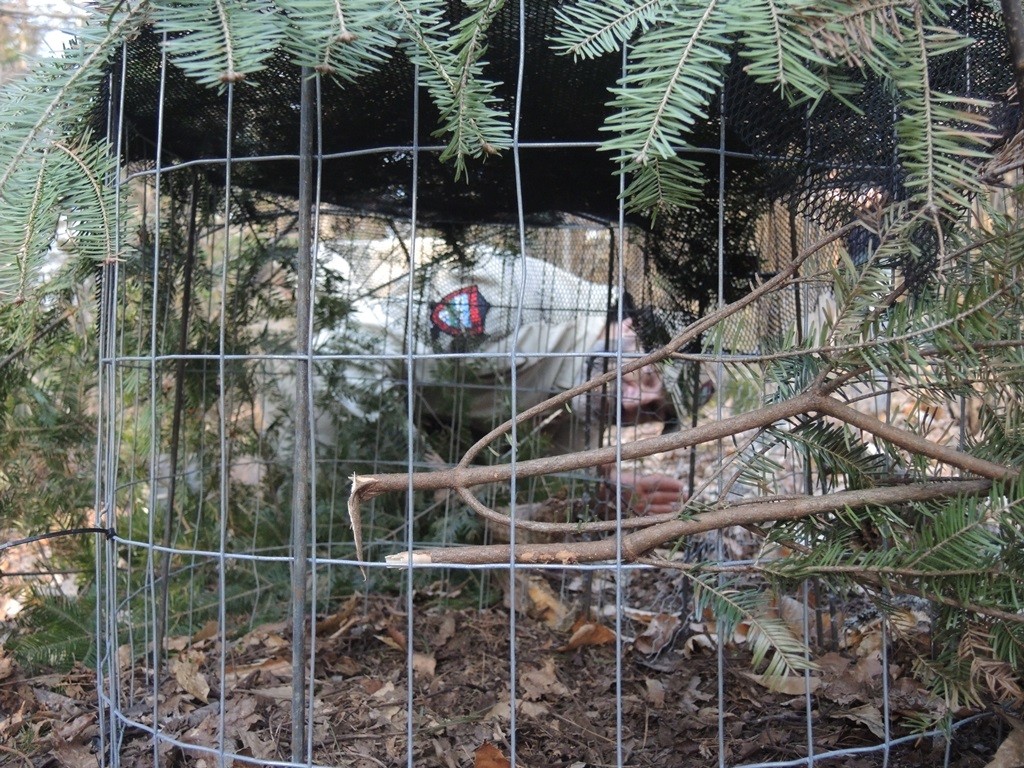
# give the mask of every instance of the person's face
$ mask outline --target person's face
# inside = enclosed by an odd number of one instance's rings
[[[621,400],[622,420],[623,424],[634,424],[663,419],[667,395],[659,369],[652,364],[621,375]],[[633,358],[642,351],[631,321],[626,319],[622,325],[621,339],[624,362]],[[614,408],[616,379],[609,386],[607,395],[610,408]],[[613,340],[611,345],[614,350],[617,342]]]

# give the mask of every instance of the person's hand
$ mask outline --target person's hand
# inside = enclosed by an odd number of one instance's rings
[[[688,496],[683,482],[677,478],[663,474],[622,473],[621,482],[624,499],[627,499],[634,512],[639,515],[653,515],[678,512]]]

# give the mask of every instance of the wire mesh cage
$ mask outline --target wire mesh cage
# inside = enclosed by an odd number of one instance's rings
[[[639,498],[620,493],[628,477],[673,477],[690,499],[744,498],[765,491],[742,481],[724,486],[722,470],[742,444],[726,441],[633,459],[625,446],[712,418],[722,421],[767,392],[725,375],[722,359],[772,353],[820,327],[833,299],[827,275],[839,262],[864,260],[876,244],[862,228],[817,249],[791,290],[766,296],[686,348],[674,364],[622,371],[686,327],[770,280],[811,246],[881,202],[903,199],[904,172],[895,159],[892,95],[868,75],[855,121],[837,99],[786,109],[738,63],[731,66],[722,97],[695,131],[693,156],[708,172],[702,199],[650,221],[627,211],[615,168],[597,151],[607,89],[623,70],[613,56],[568,66],[545,44],[558,4],[506,3],[494,20],[489,58],[517,129],[510,150],[475,163],[457,180],[431,137],[438,114],[421,95],[421,71],[397,55],[366,77],[345,85],[278,57],[251,83],[202,88],[168,58],[168,37],[145,29],[114,60],[97,117],[117,145],[125,172],[119,182],[137,209],[137,258],[104,267],[99,478],[101,505],[117,526],[101,557],[100,691],[108,765],[481,765],[490,748],[526,765],[796,765],[832,758],[885,765],[909,745],[947,764],[963,750],[954,729],[914,732],[897,728],[895,710],[914,712],[895,687],[890,631],[874,614],[856,626],[878,644],[857,657],[848,638],[856,599],[804,584],[781,596],[776,610],[823,659],[826,677],[798,676],[785,691],[760,688],[748,665],[756,629],[747,624],[719,638],[714,615],[695,607],[687,564],[734,565],[766,554],[751,532],[732,528],[633,562],[621,549]],[[978,41],[934,73],[965,97],[1000,95],[1011,79],[1000,18],[986,6],[968,2],[952,14]],[[511,553],[491,563],[440,565],[418,559],[423,549],[581,541],[606,541],[613,555],[602,562],[523,564]],[[799,493],[819,482],[813,468],[777,448],[770,492]],[[470,496],[445,485],[414,487],[410,477],[468,469],[487,476]],[[604,372],[605,385],[495,432],[505,420]],[[354,482],[385,474],[401,489],[349,502]],[[861,686],[846,692],[846,729],[829,707],[848,678]],[[607,453],[583,468],[556,458],[590,449]],[[904,612],[927,624],[927,609],[911,601]],[[504,527],[480,508],[530,524]],[[573,529],[603,521],[604,534]]]

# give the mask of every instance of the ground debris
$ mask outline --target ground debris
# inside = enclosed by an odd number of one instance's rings
[[[749,651],[741,640],[725,647],[725,701],[718,701],[716,644],[688,642],[706,628],[699,622],[682,622],[678,630],[663,633],[657,624],[676,625],[665,613],[636,612],[617,626],[601,618],[576,627],[601,627],[602,643],[571,643],[575,631],[525,617],[516,623],[516,673],[509,668],[509,612],[502,606],[479,610],[428,607],[416,612],[412,637],[413,675],[409,680],[404,622],[394,620],[395,598],[370,597],[322,619],[325,636],[318,639],[311,729],[315,763],[361,766],[405,765],[409,686],[413,705],[413,755],[416,766],[510,766],[510,717],[516,704],[516,765],[614,765],[620,738],[630,767],[717,762],[721,721],[727,763],[791,760],[808,754],[807,707],[809,702],[815,752],[881,743],[885,730],[878,660],[871,651],[843,648],[820,651],[810,700],[800,687],[775,691],[759,683],[749,666]],[[156,716],[160,734],[195,747],[162,746],[158,751],[177,766],[213,765],[222,739],[228,753],[256,761],[288,761],[290,754],[290,640],[283,629],[263,627],[228,641],[230,664],[221,683],[218,633],[168,654],[183,665],[163,676]],[[9,657],[0,655],[0,736],[7,745],[32,743],[50,757],[36,764],[58,766],[95,765],[98,733],[93,671],[85,669],[27,680]],[[903,724],[915,706],[920,714],[934,714],[942,705],[901,670],[910,668],[892,658],[891,706],[900,709],[887,726],[892,738],[910,733]],[[952,768],[984,768],[1003,739],[992,718],[953,733]],[[890,749],[891,766],[930,766],[946,747],[940,738],[928,738]],[[152,738],[144,728],[126,728],[121,746],[121,764],[144,768],[153,764]],[[126,704],[139,724],[149,727],[155,714],[151,699]],[[882,766],[882,751],[857,757],[862,768]],[[135,690],[146,691],[146,669],[135,668]],[[622,652],[621,690],[615,678],[616,653]],[[617,731],[616,695],[621,693],[622,731]],[[651,644],[653,620],[659,640]]]

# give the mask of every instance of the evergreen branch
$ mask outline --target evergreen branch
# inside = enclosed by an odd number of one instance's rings
[[[101,222],[98,230],[104,241],[103,253],[105,258],[112,259],[117,257],[117,251],[112,238],[120,229],[120,223],[115,220],[113,213],[105,203],[110,190],[105,191],[103,183],[93,171],[92,167],[75,151],[62,141],[58,141],[53,145],[64,154],[79,168],[79,176],[87,182],[92,193],[91,198],[92,205],[84,205],[89,210],[99,210]],[[100,149],[105,152],[105,148]]]
[[[145,5],[129,9],[120,19],[98,32],[92,29],[82,30],[78,44],[67,52],[63,60],[44,61],[24,80],[9,85],[0,118],[8,140],[0,151],[0,243],[12,261],[0,263],[0,292],[10,292],[19,302],[40,289],[35,283],[56,234],[61,213],[74,217],[68,224],[79,229],[79,244],[92,245],[91,235],[107,241],[116,230],[109,209],[101,209],[101,222],[92,222],[97,203],[110,195],[99,192],[104,183],[96,181],[114,160],[107,157],[104,143],[90,149],[88,132],[83,133],[87,110],[92,106],[93,94],[107,56],[141,19]],[[113,253],[107,245],[99,247],[101,259]],[[77,134],[73,147],[63,137]]]
[[[154,11],[154,29],[168,34],[166,46],[172,62],[202,85],[223,88],[225,84],[241,82],[249,75],[265,68],[265,62],[275,51],[284,34],[282,15],[273,12],[269,0],[215,0],[212,4],[206,0],[152,0]]]
[[[669,561],[649,556],[636,559],[637,563],[687,572],[694,571],[705,573],[738,574],[783,579],[789,581],[810,579],[826,576],[855,576],[866,574],[888,580],[896,578],[918,579],[938,576],[949,577],[975,576],[986,577],[997,577],[1005,574],[997,568],[956,568],[939,570],[906,568],[896,565],[877,565],[869,563],[836,564],[832,565],[813,563],[806,563],[801,560],[790,562],[791,558],[776,563],[764,564],[733,564],[729,563],[717,565],[699,562],[685,562]]]
[[[743,441],[730,456],[725,457],[720,472],[715,473],[720,476],[725,474],[736,462],[742,465],[721,485],[720,498],[728,498],[736,484],[746,479],[749,475],[749,468],[752,462],[748,452],[751,446],[757,445],[758,441],[763,441],[763,445],[754,453],[754,459],[762,458],[779,442],[770,442],[762,439],[772,434],[768,428],[761,428]],[[708,477],[700,487],[696,489],[693,495],[698,495],[717,481],[718,477]],[[764,482],[757,482],[757,486],[764,487]]]
[[[217,77],[222,82],[239,82],[244,79],[244,75],[235,69],[235,56],[232,30],[228,19],[223,0],[214,0],[214,4],[223,34],[222,38],[224,47],[225,58],[227,65],[226,70]]]
[[[443,6],[435,0],[397,0],[409,38],[406,46],[408,58],[421,66],[421,76],[441,116],[442,126],[434,132],[435,136],[449,134],[451,138],[441,156],[442,161],[455,157],[457,178],[467,175],[466,158],[495,154],[501,149],[511,146],[511,129],[506,111],[494,107],[500,100],[494,93],[499,83],[482,80],[479,76],[482,71],[483,36],[504,0],[475,0],[483,6],[459,24],[455,36],[441,40],[439,33],[447,23],[442,20]]]
[[[924,570],[907,569],[895,566],[874,566],[862,564],[842,565],[829,565],[807,564],[801,561],[782,561],[766,565],[756,564],[730,565],[710,565],[703,563],[682,563],[649,556],[638,558],[636,562],[660,568],[685,572],[696,571],[711,573],[742,573],[791,580],[802,580],[822,576],[847,576],[859,583],[868,585],[880,591],[884,590],[901,594],[912,595],[943,605],[1012,624],[1024,626],[1024,614],[1018,613],[971,601],[965,601],[922,588],[898,579],[914,579],[939,575],[952,577],[963,576],[1006,576],[999,570],[952,569],[939,572]]]
[[[400,11],[413,43],[429,68],[440,78],[444,85],[451,93],[455,93],[457,89],[455,80],[449,72],[449,68],[443,60],[444,54],[441,41],[432,39],[424,29],[418,16],[434,25],[430,35],[434,35],[447,24],[440,19],[441,11],[436,2],[429,0],[425,3],[421,3],[416,0],[396,0],[396,5]]]
[[[878,40],[884,36],[902,40],[901,27],[895,12],[904,5],[904,0],[883,0],[875,2],[860,0],[853,3],[810,4],[803,10],[805,22],[805,33],[813,48],[821,54],[835,60],[841,60],[849,66],[859,68],[865,66],[873,56]]]
[[[813,461],[822,479],[839,476],[845,477],[848,485],[863,482],[871,486],[886,468],[886,456],[870,452],[867,444],[857,440],[843,427],[814,421],[808,421],[791,430],[772,428],[770,432],[783,442],[801,447],[806,454],[813,457]]]
[[[925,132],[925,155],[923,181],[926,187],[925,202],[925,208],[932,210],[936,209],[935,174],[935,142],[932,106],[930,96],[932,92],[928,67],[928,52],[923,31],[922,16],[922,10],[920,4],[914,4],[914,28],[918,54],[920,58],[921,88],[923,111],[923,119],[921,123]]]
[[[340,42],[345,42],[354,34],[348,28],[345,21],[345,13],[341,5],[340,0],[334,0],[334,17],[338,22],[339,29],[337,37]]]
[[[707,95],[721,86],[721,68],[729,58],[711,43],[723,45],[722,29],[711,23],[719,0],[709,0],[696,19],[690,19],[681,14],[674,19],[675,27],[651,31],[642,37],[634,47],[635,66],[627,66],[627,73],[613,92],[616,96],[613,106],[620,111],[610,119],[609,126],[624,134],[627,127],[643,122],[647,127],[637,136],[630,136],[626,142],[606,142],[605,149],[625,148],[639,142],[623,159],[642,166],[655,157],[667,158],[673,156],[678,128],[692,121],[707,99]],[[634,84],[645,86],[634,91],[629,86]],[[711,67],[712,62],[717,64],[717,70]]]
[[[676,155],[668,158],[655,158],[639,167],[625,168],[618,173],[627,174],[632,173],[633,177],[623,193],[626,203],[626,211],[633,213],[649,213],[653,222],[659,211],[674,208],[695,208],[700,199],[703,182],[703,167],[699,162]]]
[[[75,314],[75,307],[68,307],[64,312],[51,319],[44,327],[35,329],[31,337],[12,349],[0,359],[0,372],[1,372],[52,333]]]
[[[50,98],[41,111],[37,112],[15,150],[3,159],[3,166],[0,170],[0,200],[8,199],[8,184],[15,169],[19,168],[38,139],[52,128],[55,116],[62,111],[65,119],[70,117],[67,113],[67,102],[72,95],[91,91],[88,81],[95,81],[99,76],[102,65],[113,46],[119,44],[138,21],[144,16],[148,3],[143,0],[133,9],[130,5],[128,11],[107,33],[101,40],[91,46],[83,59],[75,62],[74,66],[61,69],[62,73],[68,72],[65,82],[46,88],[45,92]],[[24,84],[27,92],[34,92],[35,82],[31,79]]]
[[[983,604],[968,600],[964,600],[913,585],[902,582],[898,585],[900,593],[920,597],[938,604],[997,620],[1018,625],[1024,625],[1024,613],[1009,611],[990,605]],[[882,578],[875,582],[867,581],[880,590],[891,591],[891,586],[886,585]]]
[[[17,266],[18,278],[18,286],[14,301],[19,302],[25,300],[30,279],[30,270],[29,266],[34,251],[39,250],[34,247],[33,241],[37,238],[39,228],[38,219],[44,207],[41,202],[46,188],[45,182],[46,176],[45,171],[49,153],[44,150],[41,154],[32,195],[29,201],[28,214],[24,219],[22,229],[24,236],[21,240],[17,249],[15,258]],[[4,285],[0,282],[0,291]]]
[[[733,364],[755,364],[789,360],[810,355],[835,357],[863,349],[870,346],[870,341],[839,346],[818,346],[802,347],[788,350],[747,355],[703,353],[674,353],[671,359],[690,362]],[[979,353],[988,350],[1024,349],[1024,339],[993,339],[977,341],[960,342],[958,346],[961,351]],[[841,387],[859,375],[870,371],[870,367],[864,366],[844,376],[842,380],[830,380],[830,386]],[[919,347],[920,354],[926,358],[942,356],[946,351],[927,344]],[[888,340],[891,341],[911,341],[917,334],[909,333]],[[974,313],[964,312],[965,318]]]
[[[46,595],[34,591],[20,620],[30,631],[20,633],[9,641],[9,649],[21,654],[32,663],[40,666],[70,668],[73,662],[87,663],[96,651],[94,633],[95,598],[91,595],[74,600],[62,595]]]
[[[355,82],[359,76],[375,71],[380,64],[390,59],[393,49],[398,43],[401,20],[393,11],[393,3],[389,0],[331,0],[330,4],[318,0],[274,0],[287,17],[283,46],[291,55],[297,65],[310,67],[319,73],[332,75],[349,82]]]
[[[984,157],[977,149],[991,140],[991,132],[984,115],[968,113],[966,107],[981,108],[987,103],[962,97],[951,97],[933,90],[930,73],[931,59],[964,47],[970,40],[950,30],[926,23],[923,3],[915,3],[905,31],[908,40],[886,40],[887,51],[895,57],[884,74],[905,97],[901,103],[902,113],[896,124],[899,149],[910,172],[907,185],[928,216],[934,218],[941,211],[955,215],[965,204],[967,194],[980,191],[980,183],[966,163],[967,159]],[[935,231],[941,242],[941,227]]]
[[[710,580],[687,574],[694,586],[695,613],[702,616],[707,608],[711,608],[716,618],[716,634],[721,638],[730,637],[741,622],[746,622],[749,627],[747,638],[752,654],[751,667],[755,669],[760,666],[771,650],[776,651],[763,674],[763,678],[770,689],[774,683],[808,670],[816,670],[819,666],[808,658],[809,652],[805,644],[798,639],[781,619],[766,615],[767,603],[762,594],[740,589],[730,585],[715,586]]]
[[[681,53],[675,68],[664,85],[663,93],[655,108],[650,127],[644,139],[640,150],[634,157],[634,162],[644,164],[651,155],[655,140],[660,128],[664,121],[672,94],[694,52],[701,33],[711,17],[717,1],[713,0],[708,5]]]
[[[477,76],[486,47],[486,32],[505,0],[482,0],[482,7],[475,13],[462,20],[457,27],[457,34],[452,41],[453,47],[459,48],[458,63],[460,67],[459,76],[453,93],[454,103],[450,120],[452,140],[440,157],[442,162],[452,157],[456,157],[456,177],[466,174],[465,155],[497,154],[499,145],[505,147],[509,145],[507,140],[488,141],[480,127],[481,123],[488,120],[488,115],[478,113],[481,108],[486,109],[489,102],[497,101],[496,97],[483,95],[488,90],[492,93],[498,83],[479,82]],[[475,147],[466,137],[467,133],[478,143]]]
[[[979,476],[996,480],[1013,480],[1019,475],[1018,471],[962,452],[944,445],[939,445],[917,435],[881,422],[872,415],[862,413],[841,403],[836,399],[824,396],[814,396],[815,402],[812,409],[837,419],[918,455],[942,462]]]
[[[928,325],[889,337],[877,336],[863,341],[841,345],[812,346],[802,350],[804,354],[818,354],[830,356],[834,361],[857,352],[893,350],[888,359],[894,362],[906,360],[913,342],[935,337],[940,331],[949,330],[953,332],[966,320],[982,313],[987,306],[1007,297],[1012,291],[1011,285],[987,292],[985,297],[976,302],[962,302],[964,309],[944,317]],[[955,346],[966,352],[977,352],[984,348],[991,349],[1020,347],[1024,342],[1019,340],[983,340],[976,342],[961,337],[955,340]],[[950,353],[950,346],[941,348],[933,344],[921,344],[914,349],[920,357],[939,358]],[[829,383],[829,389],[835,389],[849,382],[849,377]],[[871,365],[866,365],[861,370],[886,367],[875,362]],[[779,354],[774,359],[783,359],[792,355]],[[866,297],[866,302],[870,302],[870,297]]]
[[[745,69],[755,82],[773,84],[792,105],[806,99],[817,101],[831,89],[839,89],[838,82],[829,83],[821,74],[812,70],[811,65],[825,71],[831,64],[827,59],[808,48],[805,34],[791,8],[781,6],[776,0],[759,0],[740,4],[738,17],[742,48],[739,54],[749,61]]]
[[[968,521],[964,524],[959,526],[948,535],[944,535],[929,546],[918,552],[910,553],[914,555],[907,561],[910,566],[918,565],[936,554],[940,554],[946,549],[957,544],[960,539],[971,538],[971,534],[983,529],[985,522],[984,517],[976,516],[974,520]],[[976,556],[981,553],[972,550],[971,555]]]
[[[645,29],[654,22],[665,3],[665,0],[648,0],[635,4],[625,0],[579,0],[572,4],[555,9],[559,29],[550,39],[555,52],[576,57],[595,58],[600,55],[615,52],[628,42],[637,28]]]
[[[765,5],[768,9],[771,23],[769,38],[773,44],[775,60],[775,79],[784,92],[787,82],[785,71],[785,64],[783,34],[783,27],[780,10],[773,0],[766,0]]]

